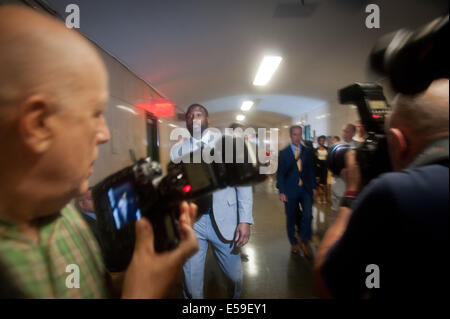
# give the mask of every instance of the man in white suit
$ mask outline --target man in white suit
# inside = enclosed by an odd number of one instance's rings
[[[200,217],[194,225],[194,230],[197,236],[199,244],[199,251],[188,260],[183,267],[185,277],[184,288],[184,296],[187,298],[202,299],[206,253],[207,253],[209,243],[220,267],[233,284],[233,298],[239,298],[242,290],[242,268],[239,249],[248,242],[250,235],[250,226],[253,222],[252,211],[252,187],[228,187],[216,192],[210,197],[206,198],[206,204],[198,203],[203,209],[197,213]],[[192,104],[186,112],[186,125],[192,137],[183,141],[187,147],[174,150],[171,155],[172,160],[186,154],[179,154],[181,150],[188,149],[193,152],[199,147],[208,145],[211,136],[205,131],[208,126],[208,110],[200,104]],[[201,141],[195,138],[194,131],[200,129],[202,133]]]

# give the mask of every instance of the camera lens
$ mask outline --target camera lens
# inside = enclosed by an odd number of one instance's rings
[[[336,144],[330,148],[328,155],[327,162],[329,169],[334,175],[339,176],[341,171],[345,166],[345,154],[350,150],[354,148],[351,145],[347,144]]]

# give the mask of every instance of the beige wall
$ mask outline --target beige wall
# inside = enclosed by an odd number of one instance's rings
[[[108,71],[109,75],[109,82],[110,96],[105,114],[105,118],[111,133],[111,139],[106,143],[99,146],[99,155],[94,167],[94,172],[90,179],[90,184],[94,184],[110,174],[132,163],[129,154],[129,149],[134,149],[137,158],[145,157],[147,154],[147,143],[145,119],[145,115],[134,108],[134,105],[150,98],[159,96],[151,87],[132,73],[118,61],[108,54],[100,49],[98,49]],[[123,107],[128,108],[124,110]]]
[[[110,141],[105,144],[99,146],[99,156],[94,168],[94,173],[89,180],[92,185],[114,172],[132,163],[129,150],[134,149],[137,159],[147,156],[147,143],[146,120],[145,113],[133,107],[136,104],[141,103],[150,99],[161,97],[152,87],[131,72],[117,60],[105,52],[99,49],[101,55],[109,73],[110,85],[110,97],[105,115],[106,120],[110,129],[111,137]],[[169,141],[170,130],[174,128],[170,125],[184,126],[184,122],[178,122],[175,116],[158,119],[159,146],[160,160],[164,173],[170,158],[170,148],[175,142]],[[179,108],[175,107],[175,113],[182,112]]]
[[[95,162],[94,171],[89,180],[90,185],[94,185],[102,179],[114,172],[132,163],[130,156],[129,150],[133,149],[138,159],[147,156],[147,142],[146,121],[145,114],[134,108],[135,104],[147,101],[152,97],[156,98],[161,97],[153,88],[126,68],[125,66],[98,46],[94,44],[103,60],[109,75],[109,85],[110,95],[105,114],[105,118],[111,133],[111,139],[106,143],[99,146],[99,152],[97,161]],[[161,119],[158,123],[160,146],[160,160],[164,169],[170,159],[169,154],[170,147],[174,142],[170,143],[169,138],[170,128],[169,124],[177,124],[175,117]],[[0,0],[0,4],[11,4],[24,5],[23,1],[15,0]],[[117,106],[128,108],[128,110],[118,108]],[[181,112],[180,108],[176,108],[176,112]]]
[[[160,162],[162,166],[163,174],[167,172],[166,168],[170,160],[170,148],[178,141],[170,141],[170,133],[175,127],[173,126],[185,128],[185,121],[180,121],[175,118],[163,118],[158,121],[159,141],[159,146]]]
[[[307,113],[302,114],[294,119],[294,124],[299,122],[303,125],[311,125],[311,136],[313,136],[314,130],[316,137],[321,135],[332,136],[341,136],[341,131],[343,126],[348,123],[355,123],[359,118],[356,108],[349,105],[342,105],[335,103],[337,104],[331,106],[328,104]]]

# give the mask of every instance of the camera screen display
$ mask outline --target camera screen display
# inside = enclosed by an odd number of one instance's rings
[[[189,182],[192,187],[193,191],[201,190],[205,188],[210,186],[210,181],[207,172],[205,172],[205,167],[201,164],[190,164],[186,165],[186,171]]]
[[[387,105],[385,101],[381,100],[370,100],[369,103],[370,108],[373,109],[386,109],[387,107]]]
[[[141,218],[141,213],[139,208],[138,208],[135,194],[133,186],[130,182],[126,182],[116,187],[109,188],[108,193],[108,197],[109,203],[112,209],[113,218],[116,228],[119,229],[127,224],[132,223]]]

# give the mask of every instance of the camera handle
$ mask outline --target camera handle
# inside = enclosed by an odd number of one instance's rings
[[[166,208],[169,210],[168,214],[159,214],[151,219],[152,223],[161,227],[154,227],[154,239],[155,251],[160,252],[167,251],[175,249],[178,245],[180,240],[181,231],[179,221],[179,205],[170,205]]]

